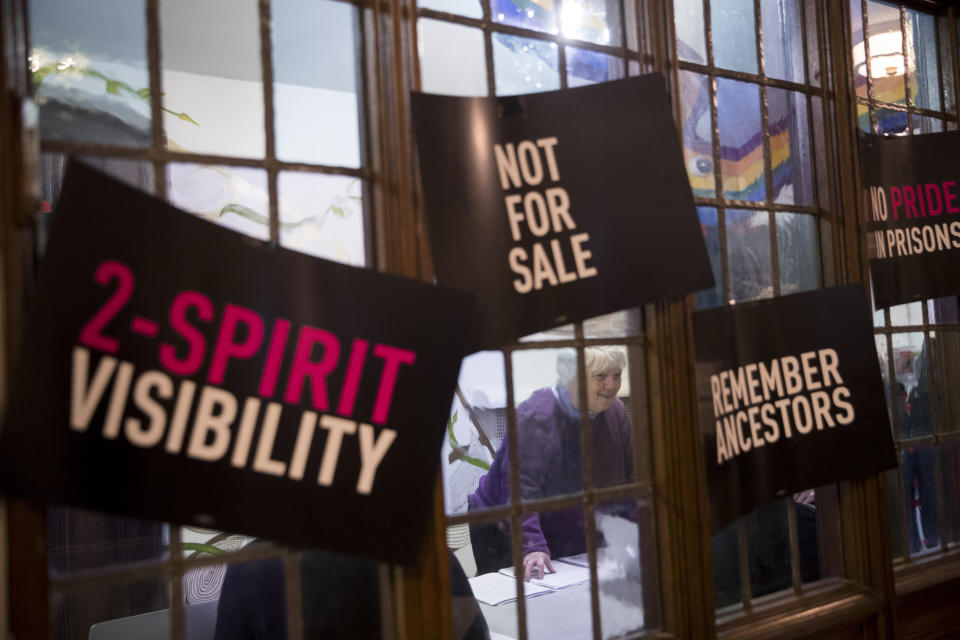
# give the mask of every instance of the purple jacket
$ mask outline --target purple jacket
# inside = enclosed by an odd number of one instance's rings
[[[539,389],[517,407],[516,412],[521,492],[522,498],[530,500],[583,492],[579,412],[571,404],[567,389]],[[632,482],[632,426],[621,401],[617,399],[610,408],[592,418],[594,457],[594,481],[597,488]],[[553,558],[585,552],[584,516],[582,508],[568,508],[554,511],[528,513],[522,520],[523,555],[536,551],[546,552]],[[508,504],[510,498],[508,445],[505,437],[488,473],[481,479],[477,489],[468,499],[469,510]]]

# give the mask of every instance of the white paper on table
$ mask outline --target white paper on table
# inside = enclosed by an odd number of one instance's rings
[[[556,590],[588,582],[590,579],[589,569],[585,567],[558,562],[553,563],[554,573],[545,573],[542,578],[531,578],[529,582],[545,586],[553,590]],[[498,571],[504,575],[513,578],[514,574],[514,567],[508,567]]]
[[[585,552],[576,555],[558,558],[557,561],[571,565],[581,567],[589,567],[588,554]]]
[[[504,575],[498,572],[492,572],[468,579],[475,598],[480,602],[493,606],[512,601],[517,599],[516,583],[515,578]],[[524,583],[524,597],[530,597],[552,592],[553,590],[542,585],[531,583]]]

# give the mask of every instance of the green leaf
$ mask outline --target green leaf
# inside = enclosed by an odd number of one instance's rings
[[[189,115],[184,112],[175,114],[179,119],[186,121],[197,126],[201,126],[197,122],[192,119]]]
[[[184,551],[192,551],[200,553],[205,553],[211,555],[222,555],[228,552],[213,545],[202,543],[183,542],[182,545]]]
[[[116,81],[112,80],[108,80],[106,86],[106,90],[108,94],[119,95],[120,83]]]
[[[330,209],[334,214],[344,219],[346,216],[344,209],[340,206],[331,204]]]
[[[136,91],[135,90],[135,94],[139,97],[146,100],[150,97],[150,88],[143,88]]]
[[[460,459],[465,462],[473,465],[483,469],[489,471],[491,465],[480,459],[471,456],[463,455]]]

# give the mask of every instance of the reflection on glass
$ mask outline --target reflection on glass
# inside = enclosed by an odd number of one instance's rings
[[[727,252],[731,302],[741,302],[773,296],[769,219],[768,212],[762,211],[726,210]]]
[[[711,10],[712,39],[714,48],[714,61],[716,66],[749,73],[757,73],[756,28],[753,0],[711,0]]]
[[[899,418],[900,422],[894,423],[891,406],[890,375],[888,349],[888,336],[881,334],[875,334],[875,340],[876,346],[885,396],[889,420],[890,418],[891,428],[895,428],[897,424],[903,424],[903,418]],[[898,398],[898,411],[902,410],[902,404]]]
[[[483,18],[483,12],[479,0],[418,0],[417,4],[420,8],[429,9],[475,18]]]
[[[819,42],[818,38],[819,34],[817,22],[817,7],[815,3],[809,2],[803,2],[806,22],[807,40],[807,60],[809,77],[807,82],[816,87],[820,86],[820,71]]]
[[[723,180],[724,198],[751,201],[762,201],[766,199],[766,178],[763,153],[763,133],[761,125],[761,109],[759,87],[753,84],[718,77],[717,89],[718,127]]]
[[[909,80],[911,88],[911,100],[915,106],[932,110],[941,109],[939,74],[939,62],[937,52],[937,40],[934,15],[909,9],[906,12],[906,35],[909,48]]]
[[[362,182],[360,178],[297,172],[281,172],[278,177],[280,240],[282,246],[315,256],[356,266],[363,266],[365,262],[363,210],[362,205]]]
[[[809,509],[788,499],[783,499],[760,507],[746,516],[749,557],[751,597],[755,598],[771,593],[789,588],[792,583],[791,560],[788,523],[786,509],[793,508],[798,512],[798,530],[800,526],[800,515]],[[805,521],[812,519],[813,538],[812,543],[815,549],[815,511],[803,517]],[[817,572],[812,566],[808,571]],[[809,533],[809,526],[804,529]]]
[[[804,83],[804,49],[801,13],[801,0],[762,0],[761,7],[765,74],[769,77],[800,83]]]
[[[180,163],[171,163],[167,169],[167,198],[172,205],[205,219],[247,235],[263,240],[269,239],[269,206],[265,171],[261,169]]]
[[[960,542],[960,443],[952,442],[943,444],[940,451],[943,473],[943,486],[945,511],[944,518],[947,541],[951,543]]]
[[[911,438],[929,435],[932,430],[932,418],[930,396],[930,368],[924,333],[895,333],[891,335],[893,354],[893,367],[896,380],[895,391],[900,427],[901,438]]]
[[[555,34],[557,30],[557,22],[553,3],[549,0],[491,0],[491,15],[496,22],[518,27]]]
[[[62,507],[50,507],[47,512],[48,548],[47,552],[50,575],[68,575],[75,572],[141,561],[166,558],[169,543],[167,526],[162,523],[106,514],[82,509]]]
[[[565,38],[615,46],[621,45],[620,2],[615,0],[611,2],[607,0],[563,0],[561,12],[562,34]]]
[[[895,327],[900,326],[915,326],[923,324],[922,311],[922,302],[917,301],[910,303],[894,306],[889,308],[891,320],[891,325]]]
[[[496,89],[496,95],[513,95],[553,90],[560,88],[558,53],[558,49],[555,43],[525,38],[494,32],[492,39]]]
[[[946,72],[941,79],[943,83],[942,90],[944,102],[944,110],[948,113],[952,114],[956,112],[955,85],[955,80],[952,72]],[[949,43],[950,39],[950,29],[952,22],[945,16],[936,18],[937,27],[941,43]],[[952,69],[951,52],[951,46],[940,45],[939,50],[939,64],[941,69]]]
[[[870,60],[866,61],[866,48],[861,34],[859,43],[853,47],[854,75],[869,76],[872,86],[872,98],[884,102],[906,104],[904,76],[906,69],[906,63],[903,53],[903,33],[901,29],[899,6],[895,4],[867,0],[866,30],[869,35]]]
[[[940,331],[935,333],[931,332],[928,344],[934,356],[935,371],[939,374],[935,378],[935,386],[938,409],[934,426],[939,431],[955,432],[960,430],[960,388],[955,382],[960,379],[960,333],[953,331]]]
[[[163,124],[170,150],[242,157],[262,158],[265,150],[263,92],[260,57],[259,18],[257,3],[236,3],[226,14],[219,0],[198,0],[190,3],[160,2],[163,102],[165,108],[177,113],[165,112]]]
[[[714,595],[715,607],[719,609],[737,604],[741,601],[740,577],[740,552],[738,530],[738,523],[736,520],[711,538],[711,549],[714,583]]]
[[[715,283],[713,288],[695,293],[695,308],[700,309],[719,306],[724,303],[722,295],[722,276],[720,242],[717,209],[705,207],[698,207],[697,210],[701,228],[710,261]]]
[[[170,584],[165,575],[159,573],[153,576],[118,582],[104,582],[98,581],[67,590],[56,590],[50,592],[50,637],[59,640],[85,640],[89,638],[170,638]]]
[[[903,489],[907,512],[907,540],[911,556],[921,555],[938,550],[940,543],[940,534],[937,497],[934,451],[932,446],[905,447],[901,453],[901,463],[903,478]]]
[[[674,0],[674,22],[677,45],[677,56],[681,60],[703,64],[707,62],[703,13],[703,0]]]
[[[649,506],[632,501],[605,502],[598,505],[596,520],[597,537],[599,541],[597,573],[598,577],[601,625],[606,638],[621,637],[649,625],[644,605],[650,600],[649,595],[644,593],[644,584],[652,586],[656,584],[646,572],[652,570],[653,563],[647,555],[656,553],[653,543],[652,510]],[[638,530],[638,523],[644,523],[643,530]]]
[[[781,294],[797,293],[817,288],[819,284],[819,257],[816,220],[813,215],[778,212],[776,216],[776,227],[778,251],[778,259]]]
[[[714,198],[716,191],[714,171],[711,119],[710,110],[709,80],[708,76],[680,70],[679,74],[680,98],[682,117],[682,130],[684,159],[693,196]]]
[[[588,319],[583,322],[584,337],[589,339],[606,338],[621,338],[641,335],[642,330],[640,309],[629,309]]]
[[[567,46],[565,51],[567,71],[567,82],[569,87],[581,86],[625,77],[623,59],[601,53]]]
[[[855,58],[858,63],[862,65],[865,59],[865,55],[863,42],[864,38],[862,6],[862,0],[849,0],[849,7],[851,19],[851,42],[853,47],[854,55],[857,56],[859,51],[859,57]],[[855,66],[854,81],[857,96],[866,98],[868,95],[867,75],[865,71],[865,67]]]
[[[767,90],[768,106],[768,126],[775,202],[787,204],[813,205],[812,175],[813,171],[810,143],[811,134],[809,125],[806,96],[801,93],[771,88]]]
[[[325,0],[306,3],[296,0],[273,0],[271,5],[274,78],[274,109],[277,158],[281,160],[353,167],[360,167],[357,80],[355,57],[356,10],[353,5]]]
[[[481,30],[442,21],[423,18],[418,20],[418,45],[422,90],[429,93],[463,96],[487,96],[486,60],[484,51],[483,34]]]
[[[960,323],[960,313],[958,313],[958,297],[955,296],[937,299],[931,299],[927,301],[929,324],[955,324]]]
[[[922,116],[914,114],[912,118],[913,130],[913,134],[920,134],[942,132],[943,130],[943,121],[937,118],[926,116]]]
[[[907,132],[908,116],[906,111],[884,108],[878,108],[874,110],[874,116],[876,121],[874,133],[885,134],[901,134]]]
[[[144,2],[103,1],[94,3],[56,2],[31,0],[29,4],[30,45],[29,62],[34,93],[39,107],[40,139],[105,144],[129,147],[149,147],[151,140],[151,120]]]

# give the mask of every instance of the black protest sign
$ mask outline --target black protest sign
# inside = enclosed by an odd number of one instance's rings
[[[960,171],[960,131],[889,138],[861,133],[860,142],[864,208],[868,233],[867,241],[875,306],[881,308],[916,300],[960,294]]]
[[[475,305],[471,295],[321,260],[255,241],[179,211],[75,162],[68,170],[14,381],[0,445],[0,479],[3,491],[52,502],[209,527],[398,562],[413,562],[432,498],[443,432],[461,358],[469,338]]]
[[[700,311],[694,314],[696,373],[700,421],[709,489],[711,528],[715,533],[737,517],[783,495],[855,477],[873,474],[897,466],[866,296],[861,285],[847,285],[745,304]]]
[[[479,320],[473,348],[491,348],[557,325],[623,309],[663,297],[683,294],[713,286],[713,277],[696,213],[662,75],[653,75],[552,92],[500,98],[461,98],[414,93],[412,100],[432,252],[438,283],[479,293]]]

